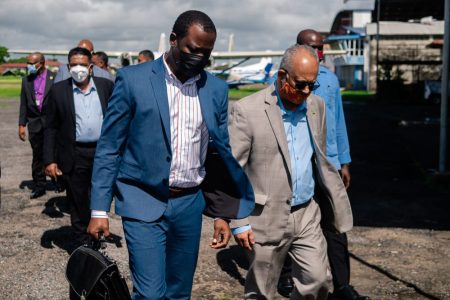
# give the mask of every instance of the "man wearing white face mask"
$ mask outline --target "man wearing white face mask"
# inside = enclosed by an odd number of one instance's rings
[[[55,178],[62,175],[67,184],[67,197],[70,204],[71,222],[75,235],[75,240],[79,243],[84,243],[88,237],[86,230],[90,219],[89,198],[91,184],[92,166],[96,148],[96,144],[100,134],[102,123],[108,100],[112,92],[113,84],[110,80],[92,76],[91,53],[84,48],[78,47],[70,50],[68,57],[70,74],[70,78],[54,84],[51,90],[47,110],[47,122],[44,132],[44,163],[46,167],[45,171],[47,175]]]
[[[110,80],[114,83],[114,76],[112,75],[107,71],[99,67],[94,64],[92,68],[92,76],[105,78]],[[65,66],[61,66],[57,73],[55,78],[54,81],[56,83],[63,80],[67,79],[71,77],[70,70],[69,71],[70,67],[71,66],[67,65]],[[77,47],[85,48],[86,49],[93,55],[94,51],[94,47],[93,42],[87,39],[81,39],[78,44]]]

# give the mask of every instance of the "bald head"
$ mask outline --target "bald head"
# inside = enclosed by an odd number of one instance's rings
[[[297,44],[302,45],[307,45],[312,47],[319,46],[323,46],[323,39],[322,35],[318,32],[314,30],[310,29],[308,29],[300,31],[297,37]]]
[[[35,53],[31,53],[27,58],[27,62],[30,61],[34,61],[36,63],[38,62],[43,63],[45,62],[45,58],[43,54],[39,52],[33,52]]]
[[[314,49],[306,45],[300,45],[296,44],[288,48],[285,52],[283,56],[282,60],[280,64],[280,69],[284,69],[289,73],[295,73],[299,67],[301,68],[303,64],[308,63],[306,64],[318,65],[318,57]]]
[[[82,39],[84,40],[80,40],[78,44],[78,47],[84,48],[88,50],[89,52],[93,53],[94,51],[94,46],[92,42],[93,41],[91,41],[87,39]]]
[[[318,32],[312,29],[308,29],[300,31],[297,37],[297,44],[302,45],[306,45],[311,47],[315,49],[319,58],[320,62],[324,59],[323,48],[324,41],[322,35]]]

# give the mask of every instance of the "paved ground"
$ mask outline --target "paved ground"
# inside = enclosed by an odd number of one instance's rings
[[[438,112],[435,107],[362,104],[346,104],[345,109],[349,128],[353,160],[352,169],[353,180],[350,192],[355,218],[355,229],[349,233],[350,248],[352,255],[352,284],[361,292],[369,295],[374,299],[450,299],[450,196],[447,183],[441,183],[429,176],[429,169],[437,165],[437,150],[438,126],[432,124]],[[0,299],[67,299],[68,286],[64,276],[64,269],[68,256],[67,249],[70,236],[69,218],[64,194],[55,194],[52,190],[38,200],[29,201],[31,150],[28,142],[24,143],[17,138],[18,99],[0,99],[0,159],[2,172],[1,176],[0,229]],[[241,251],[232,242],[229,248],[216,252],[208,248],[211,234],[211,221],[205,217],[200,256],[193,289],[193,299],[242,299],[243,285],[247,266]],[[112,232],[116,234],[116,244],[109,245],[108,252],[117,260],[122,271],[129,281],[127,265],[127,254],[119,219],[114,216],[111,222]],[[398,126],[401,120],[407,121],[404,126]],[[426,121],[427,125],[420,122],[412,123],[408,121]]]

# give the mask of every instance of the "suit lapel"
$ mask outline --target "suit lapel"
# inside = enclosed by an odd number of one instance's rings
[[[213,122],[212,124],[213,109],[211,109],[211,105],[213,102],[211,98],[210,92],[209,89],[205,89],[206,85],[207,75],[205,71],[201,72],[201,77],[197,82],[197,91],[201,109],[202,115],[209,133],[210,133],[211,136],[211,130],[215,128]]]
[[[66,101],[67,99],[68,109],[68,113],[69,113],[72,120],[73,127],[75,132],[76,123],[75,122],[75,115],[74,96],[73,86],[72,83],[72,79],[69,79],[65,81],[67,81],[66,94],[66,98],[61,101],[67,102]]]
[[[96,77],[92,77],[94,81],[97,91],[99,98],[101,104],[102,110],[103,115],[105,115],[106,110],[107,106],[107,101],[105,93],[106,92],[104,88],[103,87],[102,83],[97,80]]]
[[[289,175],[292,175],[290,156],[288,148],[287,139],[281,115],[281,111],[277,103],[278,100],[275,91],[275,87],[273,84],[267,91],[265,100],[266,106],[265,110],[270,124],[276,138],[278,144],[281,150],[282,155],[288,167]]]
[[[47,96],[52,84],[53,80],[53,73],[51,73],[48,69],[47,71],[46,81],[45,84],[45,88],[43,100],[45,102]]]
[[[318,136],[318,132],[320,128],[320,121],[318,112],[318,108],[315,101],[312,100],[311,96],[307,98],[307,121],[308,125],[312,138],[314,145],[316,151],[319,147],[319,149],[323,149],[324,145],[320,144],[319,143]]]
[[[165,76],[165,71],[163,63],[164,55],[163,55],[158,59],[157,59],[153,65],[152,73],[151,71],[150,76],[150,81],[153,91],[155,95],[156,102],[160,113],[161,120],[163,125],[166,138],[170,145],[171,138],[170,135],[170,120],[167,91],[166,87]]]
[[[27,78],[27,80],[28,88],[34,105],[37,107],[36,105],[36,101],[34,85],[34,79],[33,81],[29,75]]]

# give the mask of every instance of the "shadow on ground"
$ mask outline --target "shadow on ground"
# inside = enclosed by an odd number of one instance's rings
[[[53,180],[49,181],[47,179],[45,189],[47,191],[63,192],[65,189],[64,185],[62,181],[59,181],[57,182]],[[24,180],[19,184],[19,188],[21,189],[25,189],[25,188],[31,191],[32,190],[34,189],[35,185],[33,181],[34,180]]]
[[[69,254],[73,252],[80,244],[76,241],[74,232],[70,226],[62,226],[62,227],[45,231],[41,237],[41,247],[49,249],[54,248],[55,246],[60,248],[64,250]],[[107,239],[106,237],[106,242],[112,244],[119,248],[123,247],[122,238],[121,236],[111,233]]]
[[[243,287],[245,284],[245,279],[239,271],[239,267],[243,269],[248,270],[249,266],[248,260],[243,249],[239,246],[235,245],[222,250],[217,253],[216,258],[217,262],[221,269],[225,272],[231,277],[239,281],[239,282]]]
[[[69,206],[67,202],[67,198],[64,196],[58,196],[56,197],[50,198],[45,204],[45,206],[42,212],[44,214],[52,218],[60,218],[64,217],[64,213],[68,214],[70,213],[69,208]]]

